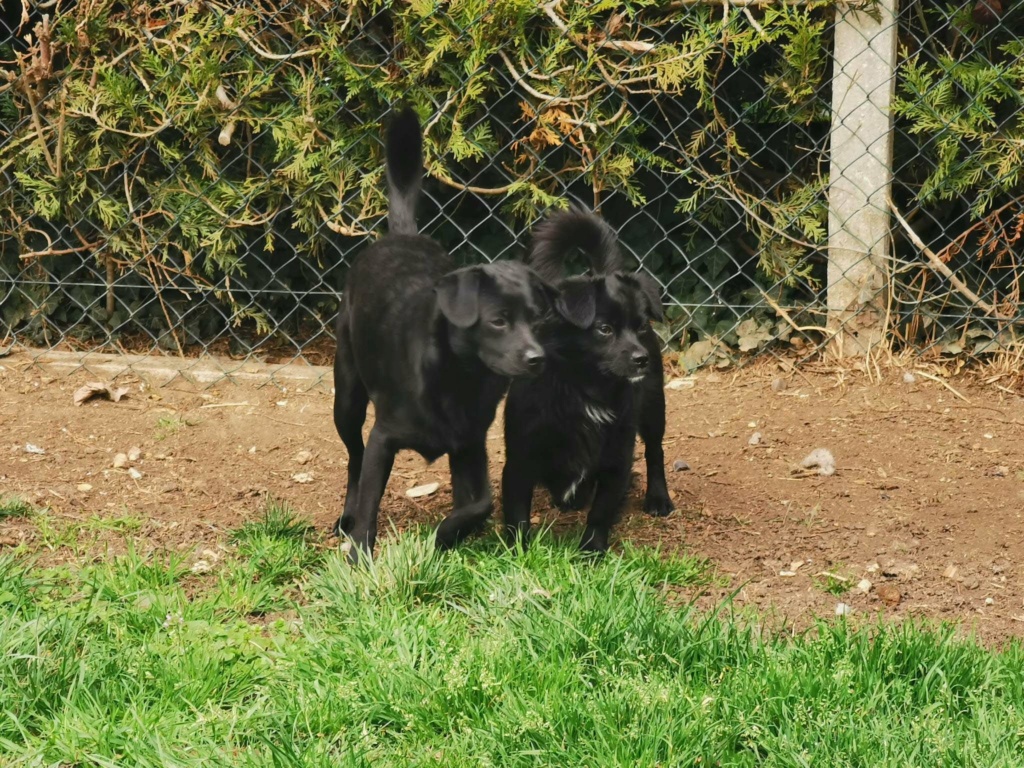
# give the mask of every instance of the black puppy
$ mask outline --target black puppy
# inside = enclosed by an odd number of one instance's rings
[[[544,367],[544,353],[530,326],[548,310],[554,293],[528,266],[511,261],[456,269],[446,252],[434,240],[417,234],[415,207],[422,176],[422,135],[416,114],[408,108],[396,116],[385,139],[389,191],[389,234],[366,249],[351,264],[337,322],[334,421],[349,454],[348,484],[343,513],[335,525],[335,533],[352,539],[351,560],[356,562],[361,552],[371,556],[377,535],[379,505],[398,449],[413,449],[430,462],[448,453],[452,475],[454,510],[437,529],[436,544],[444,549],[483,525],[491,512],[492,498],[487,471],[486,434],[511,377],[536,374]],[[365,448],[361,433],[368,405],[372,400],[376,419]]]
[[[644,510],[660,517],[673,511],[664,473],[662,440],[665,428],[665,406],[660,346],[649,322],[663,317],[658,286],[648,275],[622,272],[622,260],[613,230],[601,218],[575,209],[552,215],[536,229],[528,260],[540,275],[560,289],[556,314],[552,313],[538,333],[548,359],[546,371],[537,379],[513,382],[505,407],[506,462],[502,489],[505,530],[510,542],[527,543],[533,491],[538,483],[548,488],[558,508],[579,510],[592,502],[581,544],[582,550],[602,552],[608,548],[610,531],[622,511],[628,493],[637,430],[644,439],[648,482]],[[579,248],[589,259],[593,276],[564,278],[566,261]]]

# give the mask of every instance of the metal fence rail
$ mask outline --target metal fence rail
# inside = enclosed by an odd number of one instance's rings
[[[226,376],[247,360],[329,362],[332,351],[332,319],[348,259],[384,228],[380,127],[399,100],[414,103],[426,122],[428,176],[420,223],[465,263],[519,256],[531,226],[551,207],[572,198],[600,211],[619,231],[623,245],[664,287],[669,319],[660,331],[681,366],[727,365],[764,353],[803,359],[823,351],[847,355],[894,348],[930,355],[982,356],[1020,353],[1022,233],[1024,218],[1024,10],[995,0],[940,4],[887,0],[860,4],[793,0],[691,0],[610,8],[578,2],[330,3],[314,0],[147,4],[25,0],[6,4],[0,36],[0,347],[194,356],[212,352]]]

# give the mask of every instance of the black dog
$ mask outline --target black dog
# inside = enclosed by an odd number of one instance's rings
[[[602,553],[608,547],[610,531],[622,511],[628,493],[637,430],[644,441],[648,483],[644,510],[660,517],[673,511],[665,477],[662,442],[665,428],[665,406],[660,346],[649,322],[663,317],[658,286],[645,274],[624,272],[614,232],[602,219],[577,209],[552,215],[536,229],[529,259],[540,275],[560,289],[557,308],[538,332],[548,360],[546,372],[534,380],[513,382],[505,407],[506,462],[502,491],[506,535],[512,543],[518,541],[526,546],[534,487],[543,484],[561,509],[581,509],[592,501],[580,549]],[[564,278],[565,263],[578,247],[589,259],[593,276]]]
[[[486,522],[492,507],[485,439],[510,377],[540,373],[545,355],[530,326],[548,311],[555,292],[524,264],[508,262],[454,269],[448,254],[434,240],[417,234],[415,207],[422,176],[422,135],[416,114],[408,108],[397,116],[387,134],[386,148],[389,189],[389,234],[366,249],[351,265],[337,322],[334,421],[349,454],[348,485],[343,514],[335,525],[336,535],[346,534],[354,543],[349,558],[356,562],[361,552],[371,556],[377,535],[379,505],[398,449],[413,449],[430,462],[445,454],[450,456],[454,509],[437,530],[436,545],[445,549]],[[362,430],[368,402],[375,404],[375,423],[364,448]]]

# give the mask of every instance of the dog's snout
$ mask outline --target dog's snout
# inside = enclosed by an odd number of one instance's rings
[[[638,370],[646,368],[649,360],[649,356],[646,350],[637,350],[639,351],[634,351],[631,357],[633,363]]]
[[[545,359],[543,351],[539,348],[527,349],[523,357],[526,366],[531,373],[536,373],[543,369]]]

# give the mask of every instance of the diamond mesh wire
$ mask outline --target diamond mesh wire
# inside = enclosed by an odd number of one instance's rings
[[[1024,11],[998,0],[940,4],[904,1],[891,20],[886,5],[780,0],[680,0],[648,6],[512,0],[338,5],[317,0],[135,4],[28,0],[5,4],[0,39],[0,352],[14,345],[40,360],[53,351],[75,352],[88,369],[93,352],[210,359],[227,376],[255,359],[276,365],[330,362],[332,323],[348,260],[383,230],[382,126],[396,103],[410,101],[425,120],[428,175],[419,222],[463,263],[520,257],[532,225],[552,207],[572,198],[601,212],[617,229],[626,251],[663,286],[668,314],[662,332],[668,356],[683,368],[732,364],[766,354],[802,361],[851,336],[924,356],[984,357],[1019,352],[1021,231],[1024,226]],[[870,55],[889,68],[878,86],[866,86],[860,67]]]

